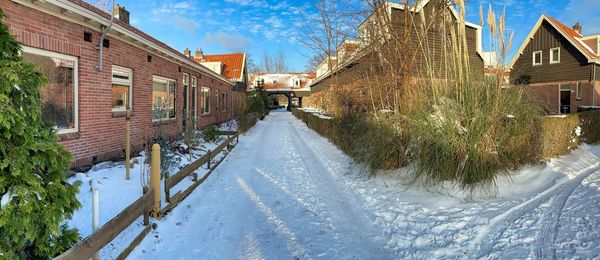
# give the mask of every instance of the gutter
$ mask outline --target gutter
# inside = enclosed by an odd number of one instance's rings
[[[592,106],[595,106],[595,97],[596,79],[596,69],[597,65],[596,64],[592,64],[592,73],[593,71],[592,80]]]
[[[90,24],[89,21],[108,26],[111,20],[106,16],[111,15],[105,12],[101,14],[94,9],[87,8],[70,0],[46,0],[42,1],[18,0],[10,0],[12,1],[45,13],[58,17],[63,20],[78,24],[97,31],[95,24]],[[157,39],[147,35],[146,36],[165,45],[167,48],[159,45],[141,35],[122,26],[114,22],[110,35],[145,51],[152,51],[163,55],[167,59],[172,60],[182,65],[197,69],[213,77],[218,81],[230,86],[234,86],[233,82],[226,78],[214,72],[208,68],[196,62],[191,60]],[[61,14],[61,11],[56,11],[56,7],[60,10],[69,11],[81,18],[69,17]],[[51,5],[55,8],[48,8],[48,5]],[[143,34],[146,33],[139,31]]]
[[[97,49],[99,49],[99,63],[95,65],[95,66],[98,71],[102,71],[103,65],[103,43],[105,38],[107,34],[110,30],[114,22],[114,18],[115,14],[114,12],[115,2],[116,1],[112,0],[112,4],[111,9],[112,7],[112,13],[110,22],[106,29],[104,30],[103,31],[99,41]]]

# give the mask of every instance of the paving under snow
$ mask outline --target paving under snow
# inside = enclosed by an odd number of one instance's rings
[[[309,259],[488,258],[518,259],[525,258],[594,258],[600,251],[600,167],[600,147],[584,146],[573,153],[539,166],[531,166],[514,173],[513,177],[498,179],[498,193],[494,196],[475,196],[466,201],[464,195],[452,187],[432,191],[402,184],[402,170],[367,179],[363,177],[361,168],[333,145],[288,113],[275,111],[240,138],[240,143],[213,175],[167,216],[158,222],[158,226],[131,255],[132,259]]]

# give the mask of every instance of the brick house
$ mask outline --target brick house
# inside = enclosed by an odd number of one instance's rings
[[[222,98],[222,93],[231,98],[233,83],[226,78],[195,62],[167,45],[128,24],[129,14],[122,6],[117,9],[118,17],[114,21],[103,42],[101,68],[99,45],[102,32],[111,22],[111,15],[80,0],[51,0],[39,1],[17,0],[2,0],[0,5],[6,16],[4,20],[13,35],[22,44],[24,60],[36,63],[49,80],[49,84],[42,88],[42,116],[55,124],[61,142],[75,157],[73,168],[87,166],[100,161],[122,157],[125,144],[125,117],[127,108],[131,109],[132,139],[133,150],[138,150],[142,148],[144,138],[158,131],[165,131],[175,138],[183,131],[184,111],[189,111],[189,115],[196,118],[196,128],[229,120],[232,116],[230,98]]]
[[[583,29],[578,23],[571,28],[551,17],[543,14],[537,22],[523,43],[509,66],[511,69],[510,80],[512,84],[521,85],[531,90],[533,99],[543,105],[548,113],[568,113],[575,112],[582,107],[589,106],[597,106],[600,101],[599,91],[600,85],[597,79],[600,75],[600,34],[583,36]]]
[[[248,73],[247,68],[246,53],[218,54],[212,54],[208,55],[204,54],[202,50],[197,50],[194,56],[192,57],[189,49],[184,50],[184,54],[192,58],[197,62],[203,65],[233,82],[234,86],[232,95],[233,109],[234,116],[246,113],[246,100],[247,98],[246,91],[248,87]]]

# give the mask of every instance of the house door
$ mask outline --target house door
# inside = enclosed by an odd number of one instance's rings
[[[566,84],[560,86],[560,113],[563,114],[571,113],[571,92],[570,85]]]

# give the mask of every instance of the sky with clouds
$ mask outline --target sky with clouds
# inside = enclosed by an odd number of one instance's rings
[[[265,53],[285,52],[290,70],[303,71],[307,69],[307,64],[312,52],[300,43],[302,21],[316,9],[316,0],[284,0],[280,1],[270,0],[117,0],[117,4],[124,5],[131,13],[131,22],[134,26],[181,51],[187,47],[193,51],[200,47],[207,54],[246,52],[250,54],[257,63]],[[600,33],[600,0],[468,0],[467,15],[469,21],[479,24],[479,5],[483,5],[485,11],[490,3],[499,14],[505,6],[507,11],[507,28],[516,34],[513,49],[517,49],[542,13],[547,14],[558,19],[569,26],[579,21],[584,29],[584,34]],[[109,1],[87,0],[92,3]],[[483,35],[486,44],[487,35]]]

